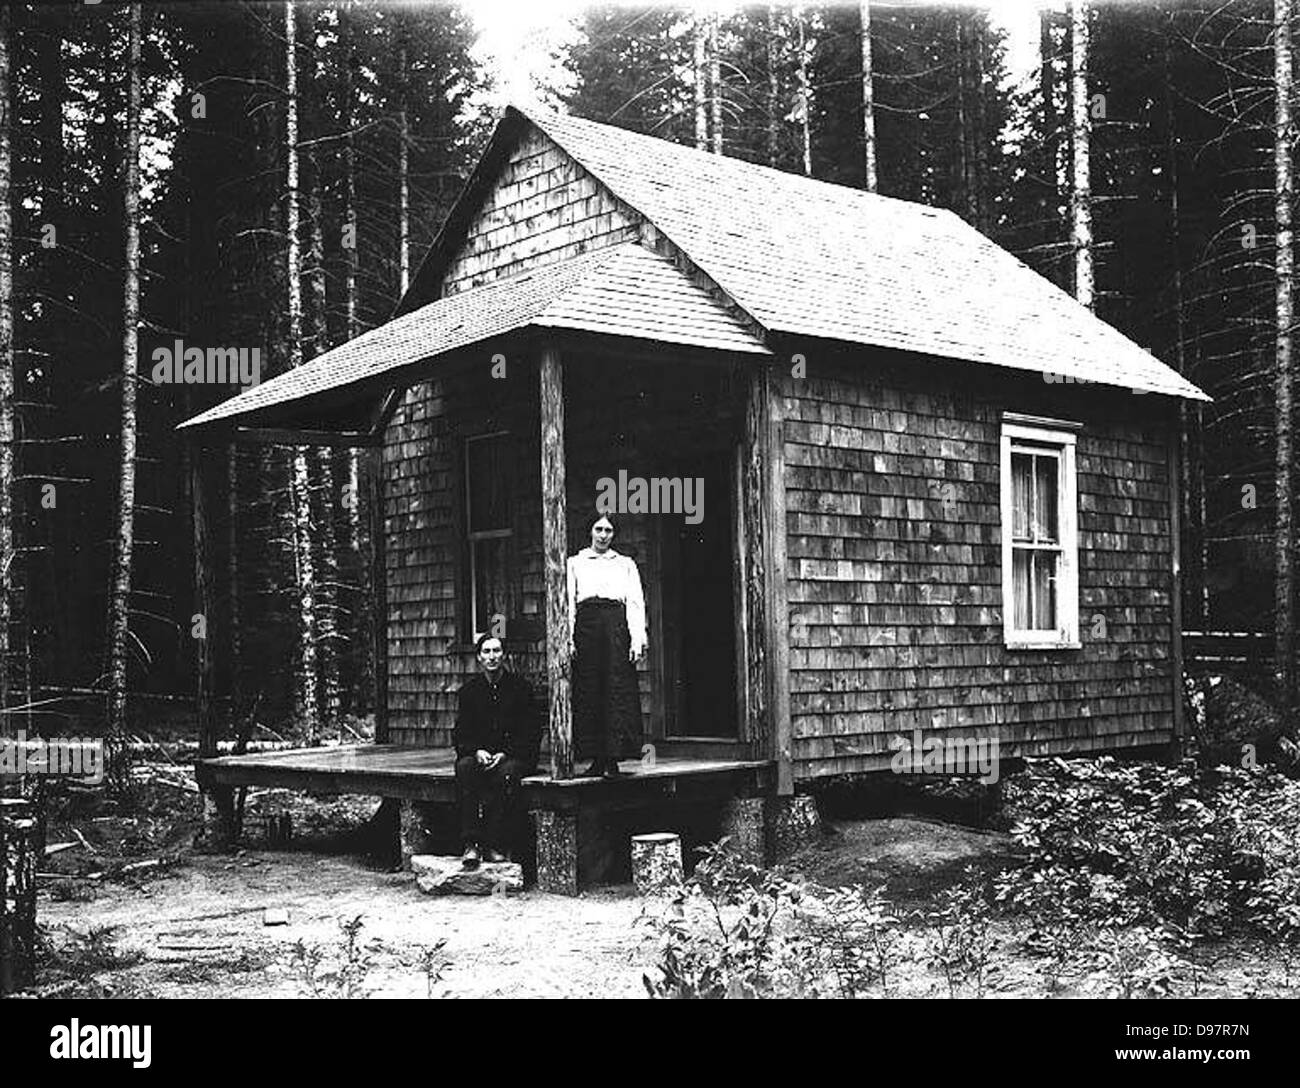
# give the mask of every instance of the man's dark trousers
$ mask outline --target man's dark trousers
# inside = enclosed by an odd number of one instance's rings
[[[466,756],[456,759],[455,772],[459,801],[462,838],[466,845],[478,844],[504,850],[521,778],[534,771],[522,761],[507,757],[490,769],[481,768],[475,756]]]

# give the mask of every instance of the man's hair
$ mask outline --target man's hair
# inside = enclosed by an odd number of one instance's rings
[[[504,652],[504,642],[500,637],[490,632],[485,632],[479,636],[475,643],[475,647],[476,655],[481,653],[486,642],[494,639],[501,643]]]

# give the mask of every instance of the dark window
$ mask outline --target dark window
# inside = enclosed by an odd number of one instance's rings
[[[509,559],[513,533],[510,499],[509,446],[507,433],[496,433],[467,438],[465,453],[466,483],[465,498],[469,564],[470,625],[472,638],[492,630],[502,630],[508,610]]]

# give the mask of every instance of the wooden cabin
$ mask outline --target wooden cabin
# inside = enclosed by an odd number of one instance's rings
[[[378,463],[386,695],[374,750],[215,760],[206,767],[210,789],[250,782],[352,788],[422,800],[447,800],[456,688],[475,671],[474,636],[497,625],[516,667],[549,698],[548,774],[529,780],[529,803],[546,829],[542,885],[574,890],[583,814],[591,807],[713,800],[753,820],[832,776],[889,770],[900,738],[999,739],[1001,758],[1166,746],[1181,733],[1176,452],[1180,403],[1207,399],[1198,389],[951,213],[721,157],[573,117],[509,108],[392,321],[298,368],[252,388],[182,425],[203,445],[243,440],[368,446]],[[586,543],[584,528],[603,489],[620,480],[696,481],[704,495],[698,511],[623,509],[616,548],[635,557],[645,585],[651,642],[639,672],[646,756],[623,781],[572,777],[564,559]]]

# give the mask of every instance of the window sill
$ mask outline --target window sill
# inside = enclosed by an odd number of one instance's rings
[[[1082,642],[1075,640],[1022,640],[1013,638],[1005,640],[1005,649],[1018,651],[1025,650],[1077,650],[1082,649]]]

